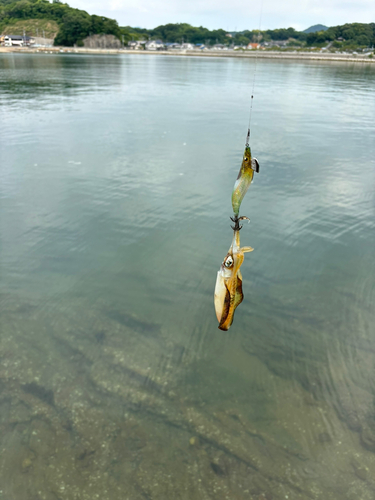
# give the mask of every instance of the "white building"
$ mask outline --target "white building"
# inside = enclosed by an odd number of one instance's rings
[[[183,43],[181,47],[184,50],[194,50],[196,48],[193,44],[189,43]]]
[[[214,50],[228,50],[228,47],[226,45],[222,44],[216,44],[211,48]]]
[[[160,50],[164,49],[164,43],[159,40],[150,40],[152,41],[148,41],[145,45],[145,49],[148,50]]]
[[[137,50],[143,50],[145,46],[146,42],[141,40],[139,41],[130,41],[128,42],[128,46],[130,49]]]
[[[22,47],[25,46],[29,46],[35,43],[35,40],[32,38],[27,36],[15,35],[5,35],[3,38],[4,47],[5,46],[9,47],[14,46]]]

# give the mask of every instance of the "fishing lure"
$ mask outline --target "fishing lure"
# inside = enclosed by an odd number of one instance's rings
[[[232,194],[232,204],[233,210],[235,217],[238,217],[239,213],[240,206],[245,195],[253,179],[254,172],[259,172],[259,164],[257,158],[252,158],[251,154],[251,150],[249,144],[249,139],[250,131],[248,131],[243,159],[239,173],[236,181],[234,187]]]
[[[217,276],[214,295],[214,302],[216,315],[219,322],[219,329],[226,331],[229,329],[233,321],[235,311],[239,304],[243,301],[242,278],[240,268],[244,260],[244,253],[253,251],[253,247],[240,247],[240,231],[242,227],[239,221],[249,220],[246,216],[239,217],[239,210],[243,199],[253,179],[254,172],[259,172],[259,164],[256,158],[252,159],[249,143],[249,130],[248,132],[244,155],[239,174],[235,183],[232,195],[232,204],[234,215],[231,219],[234,224],[232,228],[234,232],[233,240],[228,252],[223,261]]]

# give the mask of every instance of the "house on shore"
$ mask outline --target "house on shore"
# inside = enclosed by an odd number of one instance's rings
[[[260,48],[260,44],[258,43],[250,43],[247,45],[247,49],[250,50],[256,50]]]
[[[35,42],[34,38],[28,36],[14,35],[3,35],[0,40],[1,44],[7,47],[12,47],[10,46],[18,47],[32,46]]]
[[[181,50],[182,46],[182,45],[178,43],[173,43],[169,42],[165,44],[166,49],[169,50]]]
[[[268,42],[264,42],[262,45],[265,47],[270,48],[274,47],[281,48],[286,47],[288,43],[288,40],[272,40]]]
[[[145,45],[145,50],[162,50],[164,49],[164,45],[162,41],[160,40],[150,40],[152,41],[148,41]]]
[[[228,46],[225,46],[227,45],[216,43],[218,44],[215,44],[212,48],[212,50],[228,50]]]
[[[128,47],[133,50],[144,50],[146,42],[145,40],[141,40],[137,41],[129,41],[128,43]]]
[[[191,43],[183,43],[181,47],[184,50],[194,50],[195,48],[195,46]]]

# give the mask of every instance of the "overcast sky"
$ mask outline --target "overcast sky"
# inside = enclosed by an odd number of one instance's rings
[[[91,14],[97,14],[116,19],[121,27],[128,25],[135,27],[153,28],[161,24],[186,22],[194,26],[202,26],[212,29],[222,28],[229,31],[259,28],[261,8],[262,6],[261,29],[269,29],[293,27],[298,30],[303,30],[314,24],[323,24],[327,26],[332,26],[354,22],[370,23],[375,21],[375,0],[245,0],[110,0],[106,3],[101,0],[66,0],[70,6],[86,10]]]

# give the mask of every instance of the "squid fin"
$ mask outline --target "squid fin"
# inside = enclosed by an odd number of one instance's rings
[[[243,297],[242,284],[242,275],[241,278],[238,274],[237,285],[234,300],[234,309],[236,309],[239,304],[243,301],[244,295]]]
[[[226,288],[226,295],[224,301],[223,310],[220,322],[218,328],[223,330],[225,331],[229,329],[230,325],[224,325],[228,317],[230,311],[231,305],[231,296],[228,288],[225,284]]]

